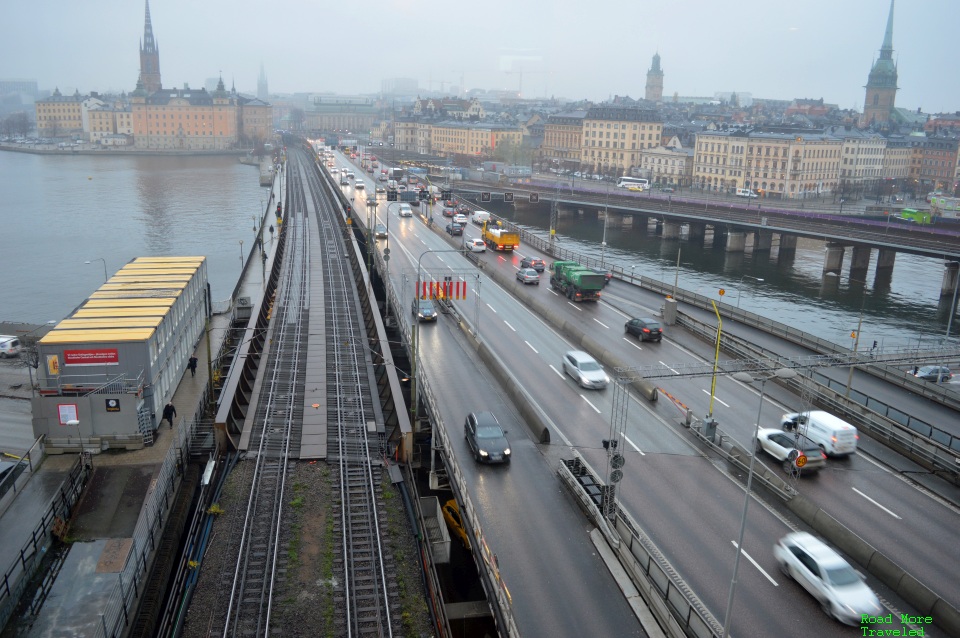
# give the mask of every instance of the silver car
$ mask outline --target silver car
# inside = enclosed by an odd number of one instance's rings
[[[776,429],[760,428],[757,433],[755,444],[757,453],[765,452],[782,463],[783,471],[789,473],[798,472],[802,474],[816,473],[826,465],[826,456],[819,446],[805,436]]]
[[[516,279],[523,284],[531,284],[538,285],[540,281],[539,274],[537,271],[532,268],[519,268],[516,274]]]
[[[782,572],[797,582],[817,600],[825,612],[845,624],[859,626],[864,615],[874,617],[882,615],[883,609],[876,595],[863,580],[862,576],[849,565],[837,552],[809,533],[797,532],[787,535],[775,544],[773,550],[774,556]]]
[[[601,366],[591,355],[582,351],[569,351],[563,355],[562,364],[564,373],[572,377],[581,387],[591,389],[605,389],[609,383],[610,379]]]

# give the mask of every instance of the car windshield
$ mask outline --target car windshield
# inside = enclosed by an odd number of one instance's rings
[[[849,565],[844,565],[833,568],[828,568],[824,570],[826,582],[839,587],[852,585],[860,582],[860,577]]]
[[[425,312],[433,310],[432,302],[428,300],[424,300],[419,302],[419,306],[420,310]]]
[[[660,327],[658,323],[654,322],[646,322],[645,324],[649,329],[653,330],[660,329]]]
[[[579,366],[580,370],[587,372],[600,370],[601,369],[599,365],[596,361],[590,360],[580,361]]]
[[[489,425],[487,426],[479,426],[477,430],[477,438],[484,439],[502,438],[502,432],[500,428],[494,425]]]

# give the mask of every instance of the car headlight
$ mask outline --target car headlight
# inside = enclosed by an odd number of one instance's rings
[[[479,452],[480,456],[485,457],[487,457],[488,456],[488,452],[485,452],[487,451],[481,449]]]
[[[506,449],[505,449],[503,453],[505,456],[509,456],[511,454],[511,450],[508,448]]]

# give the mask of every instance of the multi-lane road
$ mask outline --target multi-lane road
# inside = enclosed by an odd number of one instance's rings
[[[457,445],[451,454],[469,476],[470,495],[512,595],[523,635],[633,635],[640,631],[613,582],[605,573],[586,534],[590,525],[562,492],[555,470],[574,448],[602,473],[607,459],[600,442],[610,434],[612,389],[585,392],[563,375],[560,363],[562,353],[575,347],[524,302],[536,295],[583,332],[637,365],[681,364],[713,359],[709,347],[679,330],[668,332],[662,343],[641,343],[624,335],[623,324],[629,316],[653,315],[663,300],[616,281],[605,291],[605,300],[597,304],[575,304],[551,291],[546,273],[539,286],[501,286],[482,274],[479,290],[473,283],[467,300],[454,302],[471,323],[477,317],[480,334],[553,423],[551,444],[537,444],[456,327],[444,318],[420,330],[420,358],[435,394],[442,397],[440,419]],[[731,475],[726,465],[695,444],[683,426],[681,410],[668,400],[650,404],[641,399],[630,402],[626,425],[627,461],[619,495],[623,507],[634,517],[721,624],[731,579],[744,496],[742,484]],[[795,488],[949,601],[960,601],[960,549],[955,541],[960,509],[922,489],[871,455],[871,445],[862,439],[863,451],[848,460],[831,460],[820,476],[790,479]],[[798,526],[784,508],[756,500],[750,509],[732,624],[732,635],[828,635],[862,633],[857,628],[846,630],[821,612],[815,601],[778,571],[772,553],[773,542]],[[430,229],[420,217],[398,218],[398,207],[381,200],[377,213],[382,222],[389,216],[392,284],[410,300],[419,260],[424,278],[460,277],[476,268],[460,254],[427,252],[450,250],[439,208],[420,207],[436,221]],[[510,467],[476,467],[469,457],[460,429],[468,411],[492,409],[509,431],[515,457]],[[757,389],[725,377],[717,380],[713,412],[725,431],[749,449],[759,402]],[[664,377],[656,383],[701,416],[709,411],[710,377]],[[769,382],[760,420],[763,427],[775,427],[782,413],[810,407]],[[523,246],[517,254],[485,253],[485,270],[499,268],[509,281],[526,252]],[[893,611],[914,612],[870,576],[868,581]],[[343,186],[360,211],[375,184],[356,169],[357,179],[368,179],[365,191]],[[477,227],[467,224],[467,237],[477,237]],[[896,391],[884,388],[888,402]],[[876,458],[890,456],[878,448]]]

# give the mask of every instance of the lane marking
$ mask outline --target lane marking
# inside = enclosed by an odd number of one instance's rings
[[[538,350],[528,341],[523,342],[527,344],[534,353],[539,354]]]
[[[746,557],[763,576],[770,582],[775,586],[779,586],[777,582],[762,568],[759,565],[746,551],[742,551],[742,555]],[[739,545],[737,542],[731,539],[731,542],[735,548]]]
[[[496,314],[498,314],[497,313],[496,309],[492,308],[494,307],[489,304],[486,304],[489,309]]]
[[[718,397],[714,396],[714,400],[729,408],[731,406],[720,399]],[[703,392],[709,396],[710,392],[708,390],[701,388],[702,392]]]
[[[553,370],[559,376],[562,378],[565,378],[565,374],[563,372],[556,369],[553,364],[548,364],[548,365],[552,371]]]
[[[679,372],[674,369],[662,361],[658,362],[665,367],[670,370],[675,374],[679,375]]]
[[[559,296],[559,295],[556,290],[554,290],[551,286],[548,290],[550,293],[556,295],[554,296]]]
[[[629,344],[637,349],[642,351],[643,348],[642,348],[636,340],[631,340],[626,337],[623,337],[623,340],[627,342]]]
[[[570,301],[567,301],[568,305],[581,312],[582,312],[582,308]]]
[[[592,408],[593,408],[599,415],[602,411],[592,404],[590,400],[586,398],[583,394],[580,394],[581,398]]]
[[[508,326],[512,331],[516,332],[516,330],[509,322],[505,321],[504,320],[504,324]]]
[[[870,502],[895,518],[902,521],[902,517],[896,514],[892,511],[885,507],[875,500],[871,498],[857,488],[853,487],[851,489]]]
[[[606,329],[609,329],[609,326],[608,326],[597,319],[595,317],[593,320]]]
[[[625,435],[624,434],[624,438],[627,442],[630,445],[641,455],[645,456],[645,454],[630,438]]]

